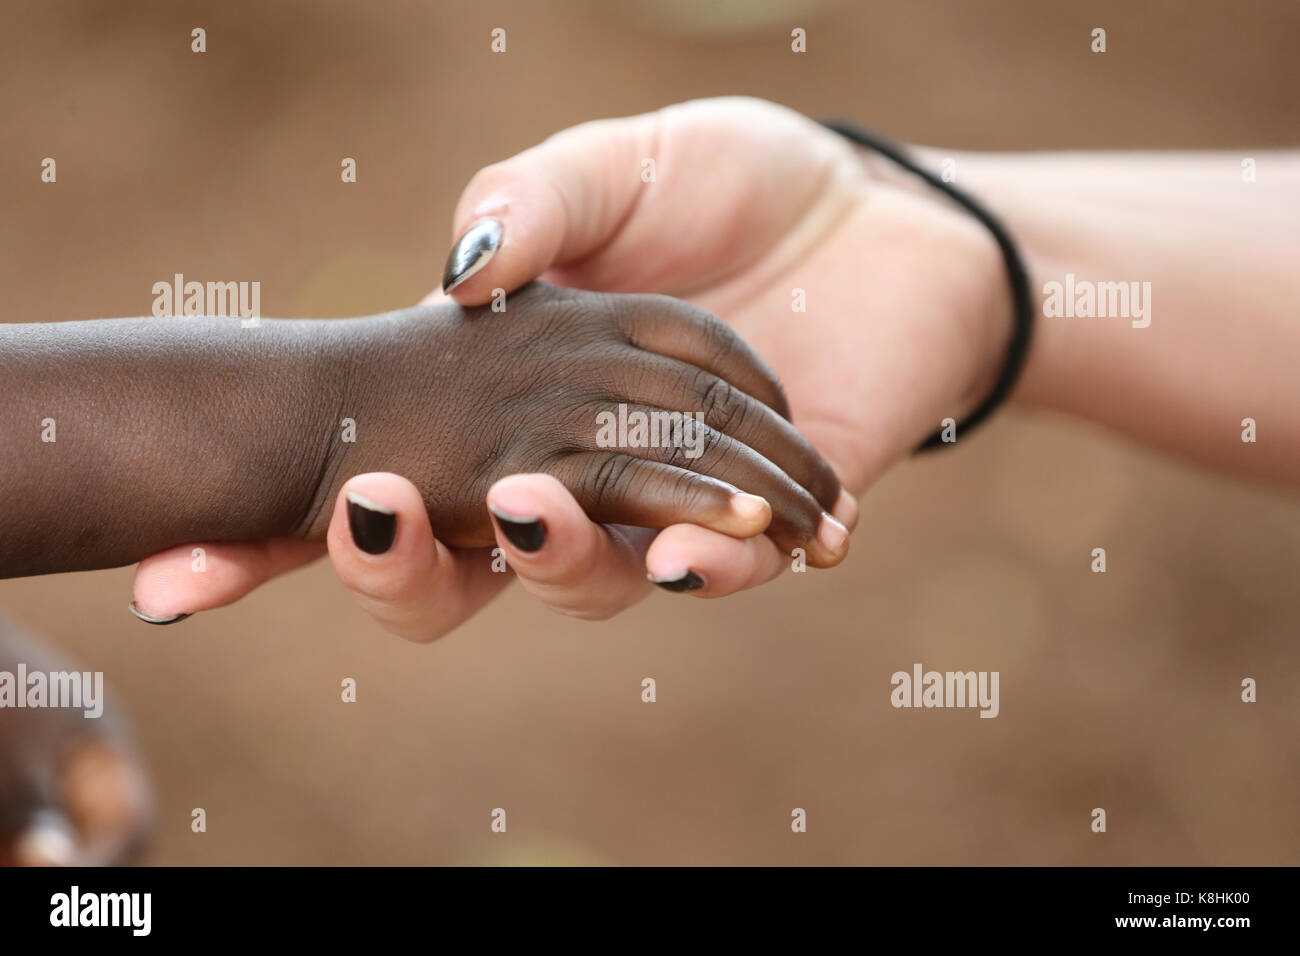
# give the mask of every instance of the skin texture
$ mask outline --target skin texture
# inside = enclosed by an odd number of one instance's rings
[[[794,421],[857,495],[947,416],[959,419],[997,375],[1010,326],[1003,262],[983,228],[928,187],[796,113],[760,100],[725,98],[688,102],[643,115],[583,124],[480,172],[466,187],[453,221],[453,238],[488,216],[501,222],[505,239],[494,257],[452,293],[463,304],[479,303],[536,277],[582,288],[656,291],[684,297],[722,316],[768,359],[786,385]],[[1293,305],[1300,296],[1300,153],[1250,150],[1260,169],[1257,183],[1241,182],[1241,154],[974,154],[938,149],[921,151],[930,169],[954,159],[958,182],[1003,218],[1029,261],[1032,289],[1072,272],[1082,279],[1152,281],[1157,312],[1150,328],[1137,330],[1104,320],[1038,321],[1028,365],[1013,401],[1080,417],[1227,472],[1296,489],[1300,479],[1300,377],[1294,373],[1300,341]],[[764,537],[741,540],[692,525],[675,525],[654,536],[590,522],[569,494],[543,476],[518,475],[497,484],[487,494],[513,513],[543,517],[550,540],[530,555],[497,538],[522,584],[554,610],[580,618],[606,618],[646,596],[645,572],[667,578],[692,568],[707,581],[692,597],[718,597],[768,581],[790,564]],[[398,510],[408,548],[373,559],[331,536],[329,553],[340,578],[385,628],[429,640],[455,627],[494,595],[503,583],[433,540],[418,510],[403,511],[412,489],[397,475],[366,475],[354,481]],[[199,581],[180,570],[188,552],[159,555],[140,566],[134,593],[145,605],[178,612],[219,606],[316,555],[269,541],[230,555],[225,578]],[[1268,440],[1243,445],[1239,422],[1249,415],[1268,427]],[[661,176],[650,186],[637,176],[645,156],[655,156]],[[791,312],[793,288],[806,291],[807,313]],[[852,526],[852,502],[841,502],[835,513]]]
[[[852,147],[803,116],[759,101],[729,99],[694,102],[638,117],[584,124],[474,176],[458,205],[453,233],[457,237],[486,216],[502,221],[505,241],[488,263],[452,292],[462,304],[489,302],[494,287],[515,288],[537,277],[574,287],[665,292],[714,309],[798,385],[786,382],[794,423],[835,467],[846,486],[856,494],[950,415],[957,419],[977,401],[995,369],[1010,327],[1000,255],[981,227],[943,204],[873,180]],[[646,574],[670,579],[695,569],[707,582],[691,596],[718,597],[770,580],[792,565],[788,552],[679,522],[656,537],[590,521],[578,503],[541,478],[524,474],[490,490],[512,513],[544,517],[551,541],[530,555],[497,538],[521,582],[557,611],[581,618],[604,619],[650,592]],[[466,590],[453,550],[440,562],[402,564],[392,555],[362,562],[331,545],[331,555],[345,585],[355,592],[375,586],[378,574],[352,578],[356,566],[384,565],[407,604],[376,598],[366,602],[382,625],[410,636],[410,620],[422,620],[427,640],[456,626],[502,586],[499,578]],[[175,571],[180,554],[159,555],[140,568],[134,595],[143,604],[167,613],[215,607],[310,556],[251,550],[229,557],[240,566],[220,588]],[[395,475],[365,479],[390,508],[410,497]],[[665,174],[652,186],[635,175],[649,154]],[[835,504],[834,515],[852,527],[857,505],[847,496]],[[792,311],[792,288],[808,292],[808,312]],[[421,521],[417,513],[399,513],[398,523]]]
[[[797,114],[761,101],[718,98],[576,127],[478,174],[464,191],[452,229],[453,241],[484,216],[501,221],[505,240],[491,260],[452,293],[465,305],[488,302],[495,287],[512,290],[537,277],[585,288],[650,290],[683,296],[722,315],[768,359],[787,386],[794,420],[857,495],[948,414],[957,419],[995,377],[1009,326],[1002,261],[983,231],[932,191]],[[1293,359],[1300,351],[1292,304],[1300,298],[1299,155],[1258,151],[1260,182],[1242,186],[1239,155],[980,155],[933,149],[924,153],[931,169],[955,158],[959,182],[1004,218],[1029,261],[1034,288],[1071,270],[1081,278],[1152,280],[1159,310],[1151,328],[1129,333],[1097,323],[1040,321],[1017,401],[1078,416],[1235,474],[1300,488],[1300,382]],[[687,523],[658,532],[591,521],[565,486],[548,474],[503,477],[488,488],[485,501],[509,514],[540,518],[547,533],[542,548],[525,553],[494,528],[514,576],[547,607],[575,618],[603,620],[649,594],[646,572],[669,579],[691,568],[706,580],[694,597],[718,597],[764,583],[790,564],[762,535],[742,540]],[[352,477],[337,494],[356,491],[396,512],[396,538],[385,554],[368,555],[353,544],[344,507],[334,507],[326,541],[338,578],[383,629],[424,642],[451,631],[499,593],[510,576],[488,572],[487,551],[453,549],[435,538],[418,487],[394,473]],[[161,614],[202,610],[233,602],[263,582],[322,555],[320,545],[275,538],[235,544],[209,544],[209,573],[191,574],[189,544],[154,555],[139,566],[134,591],[138,603]],[[662,170],[704,170],[709,174],[664,176],[651,191],[639,185],[640,160],[654,154]],[[1246,413],[1269,425],[1269,441],[1243,446],[1235,426]],[[793,287],[807,292],[808,313],[790,312]],[[834,513],[852,527],[857,509],[842,498]]]
[[[23,504],[0,515],[0,576],[114,567],[199,537],[215,544],[267,538],[322,540],[342,483],[359,471],[400,470],[418,487],[433,530],[447,543],[464,548],[488,546],[495,535],[483,498],[495,480],[518,471],[552,474],[597,520],[660,527],[687,519],[741,537],[767,531],[782,549],[807,548],[813,565],[832,565],[843,557],[814,539],[840,488],[832,470],[787,421],[784,395],[773,373],[733,331],[700,309],[662,297],[605,295],[534,284],[509,297],[505,313],[444,303],[357,320],[263,320],[257,328],[241,328],[238,319],[137,319],[0,327],[0,368],[10,414],[0,426],[5,446],[15,450],[0,479],[6,499]],[[597,417],[619,407],[703,413],[698,458],[681,447],[599,447]],[[40,423],[54,419],[56,441],[42,443]]]

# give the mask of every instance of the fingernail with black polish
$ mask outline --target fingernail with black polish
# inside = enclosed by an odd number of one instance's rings
[[[705,586],[705,579],[695,572],[688,569],[677,577],[671,578],[657,578],[652,575],[648,575],[649,581],[668,591],[677,593],[695,591]]]
[[[147,623],[157,625],[166,625],[175,623],[190,617],[191,613],[183,613],[165,617],[157,617],[147,614],[140,609],[133,599],[128,605],[130,612],[139,619]]]
[[[544,524],[540,519],[521,518],[507,515],[489,505],[489,509],[502,532],[509,542],[520,550],[529,553],[538,551],[545,544],[546,534]]]
[[[492,218],[484,218],[471,225],[451,249],[445,266],[442,288],[445,293],[449,293],[487,265],[500,247],[503,235],[503,227],[500,221]]]
[[[349,526],[354,542],[359,549],[373,555],[383,554],[389,550],[395,539],[397,516],[395,512],[379,505],[353,492],[347,493]]]

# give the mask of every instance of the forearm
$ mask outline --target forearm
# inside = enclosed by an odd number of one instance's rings
[[[955,154],[957,183],[981,198],[1004,219],[1027,257],[1037,318],[1034,347],[1016,396],[1021,402],[1080,415],[1149,443],[1243,475],[1300,487],[1300,163],[1300,153],[1255,153],[1259,181],[1242,182],[1241,154]],[[1090,310],[1086,299],[1102,283],[1125,283],[1142,298],[1119,316],[1097,295]],[[1048,304],[1050,283],[1060,283],[1065,314]],[[1257,422],[1257,443],[1242,443],[1243,418]],[[929,152],[932,165],[948,153]]]
[[[338,434],[335,407],[344,386],[338,364],[331,359],[354,324],[328,321],[260,320],[258,327],[242,328],[239,319],[145,318],[31,325],[0,325],[0,440],[6,453],[0,473],[0,577],[118,566],[186,541],[254,539],[299,533],[311,519],[323,468]]]

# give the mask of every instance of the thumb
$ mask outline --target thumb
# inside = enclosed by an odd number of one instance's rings
[[[640,158],[652,154],[660,118],[657,112],[632,117],[595,121],[570,128],[509,159],[482,169],[473,177],[459,200],[454,219],[455,242],[444,270],[443,289],[462,305],[482,305],[492,300],[494,288],[510,292],[535,279],[549,269],[573,263],[595,253],[616,236],[641,197]]]
[[[213,542],[175,547],[148,557],[137,566],[130,609],[140,619],[152,624],[176,623],[197,612],[231,604],[272,578],[297,568],[321,556],[325,549],[320,543],[284,538],[247,542]]]

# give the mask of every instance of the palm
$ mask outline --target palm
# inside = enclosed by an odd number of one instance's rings
[[[857,491],[916,439],[916,410],[899,397],[913,395],[936,337],[950,333],[953,296],[921,271],[934,271],[933,256],[920,243],[900,241],[899,223],[917,215],[919,199],[869,180],[849,144],[800,115],[763,102],[712,99],[662,111],[654,152],[657,175],[616,237],[595,256],[551,276],[568,284],[619,291],[656,291],[688,298],[722,317],[740,331],[771,364],[786,385],[797,424],[839,470],[846,484]],[[922,203],[923,217],[956,215]]]

